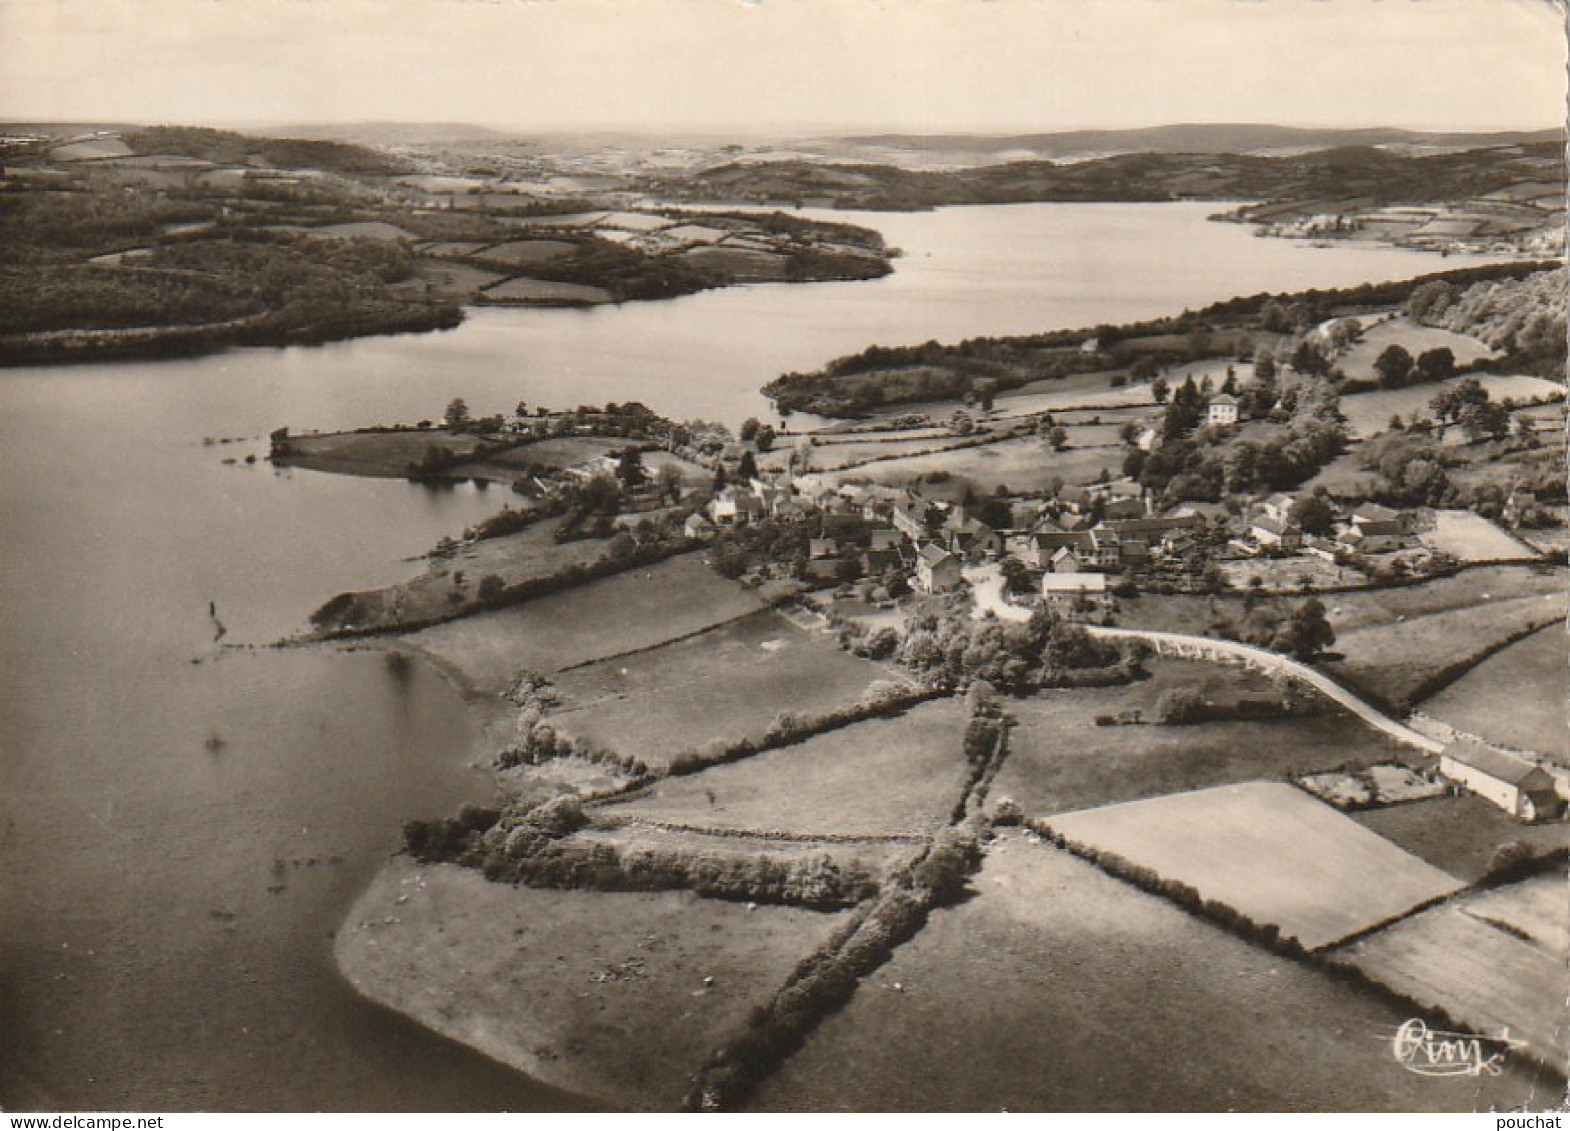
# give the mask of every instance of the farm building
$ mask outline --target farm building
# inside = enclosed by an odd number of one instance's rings
[[[1078,611],[1105,611],[1111,607],[1111,598],[1107,587],[1108,577],[1105,573],[1068,572],[1062,573],[1048,572],[1042,578],[1042,594],[1049,607],[1061,614],[1069,614]]]
[[[1405,532],[1405,524],[1400,513],[1377,504],[1365,503],[1354,511],[1350,520],[1350,527],[1339,536],[1342,542],[1364,552],[1381,552],[1400,548]]]
[[[1530,822],[1552,818],[1560,813],[1563,805],[1555,790],[1552,777],[1540,767],[1522,758],[1507,754],[1472,740],[1463,739],[1449,744],[1441,754],[1440,771],[1446,777],[1524,821]]]
[[[1250,536],[1260,547],[1280,547],[1284,549],[1295,548],[1300,540],[1300,532],[1294,527],[1267,516],[1253,518],[1250,528]]]
[[[916,558],[916,582],[918,587],[928,593],[942,592],[955,587],[961,583],[962,575],[959,559],[936,544],[929,544],[922,547]]]

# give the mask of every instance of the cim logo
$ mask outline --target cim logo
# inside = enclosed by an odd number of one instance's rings
[[[1508,1052],[1524,1043],[1511,1039],[1507,1033],[1491,1036],[1430,1029],[1422,1019],[1410,1019],[1403,1024],[1392,1039],[1392,1051],[1395,1059],[1407,1070],[1419,1075],[1434,1077],[1500,1075]]]

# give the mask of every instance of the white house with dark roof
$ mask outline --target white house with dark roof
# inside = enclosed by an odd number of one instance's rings
[[[922,547],[916,556],[915,579],[917,587],[928,593],[942,592],[957,587],[963,580],[961,564],[957,557],[936,544],[929,544]]]
[[[1222,393],[1211,398],[1207,405],[1206,416],[1206,424],[1213,426],[1226,426],[1236,424],[1239,418],[1239,407],[1237,399],[1228,394]]]
[[[1556,792],[1552,776],[1541,767],[1527,760],[1469,739],[1460,739],[1446,747],[1440,757],[1440,772],[1446,777],[1523,821],[1532,822],[1559,816],[1564,804]]]

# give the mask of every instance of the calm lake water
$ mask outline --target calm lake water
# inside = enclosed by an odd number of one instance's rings
[[[232,643],[263,645],[298,628],[312,608],[340,590],[383,583],[420,568],[407,560],[501,506],[503,493],[465,489],[434,493],[399,482],[355,480],[221,461],[265,452],[265,432],[279,425],[324,429],[434,417],[458,394],[478,413],[509,412],[519,399],[550,406],[638,399],[669,415],[736,421],[767,409],[755,390],[771,377],[865,347],[1150,318],[1237,294],[1394,279],[1466,263],[1388,249],[1317,249],[1253,237],[1244,227],[1205,222],[1214,205],[1028,205],[840,217],[879,228],[905,255],[893,276],[872,282],[736,288],[665,302],[583,311],[476,311],[457,331],[169,362],[0,371],[0,1106],[78,1109],[542,1109],[581,1105],[356,999],[331,967],[331,933],[412,817],[444,814],[488,794],[488,777],[474,766],[476,735],[457,697],[423,669],[396,676],[376,655],[220,649],[209,601]]]

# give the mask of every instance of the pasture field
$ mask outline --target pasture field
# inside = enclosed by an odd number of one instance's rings
[[[1111,378],[1122,375],[1113,370],[1034,381],[1015,389],[999,392],[990,413],[956,399],[891,405],[870,411],[861,424],[885,424],[897,417],[917,413],[927,414],[935,421],[945,421],[956,411],[962,410],[979,420],[1012,421],[1046,412],[1056,413],[1084,409],[1110,410],[1140,408],[1156,410],[1148,384],[1133,383],[1113,388]]]
[[[1525,1040],[1535,1056],[1543,1062],[1563,1065],[1568,1051],[1564,990],[1567,950],[1564,945],[1565,878],[1561,875],[1492,891],[1480,897],[1465,896],[1430,909],[1340,949],[1335,954],[1370,977],[1421,1004],[1441,1008],[1470,1030],[1492,1034],[1506,1028],[1514,1038]],[[1555,914],[1545,914],[1544,895],[1551,888],[1557,894]],[[1522,920],[1547,937],[1524,937],[1515,920]]]
[[[592,562],[606,554],[606,542],[587,538],[557,544],[552,534],[559,522],[549,519],[536,523],[515,534],[468,543],[450,557],[428,557],[425,572],[406,581],[358,595],[352,623],[359,628],[386,627],[427,623],[478,604],[481,581],[492,574],[508,585],[560,572],[572,566]]]
[[[577,246],[569,242],[556,240],[518,240],[505,242],[471,253],[472,257],[504,267],[525,267],[535,264],[550,262],[573,254]]]
[[[1479,339],[1452,331],[1421,325],[1399,315],[1366,330],[1353,345],[1334,361],[1349,378],[1370,380],[1377,379],[1373,364],[1382,352],[1392,344],[1400,344],[1415,358],[1425,351],[1438,348],[1452,349],[1457,365],[1466,365],[1486,357],[1492,357],[1495,351]]]
[[[729,1035],[741,1029],[749,1010],[766,1003],[799,960],[820,945],[845,917],[793,908],[705,900],[685,892],[633,893],[543,890],[490,882],[471,869],[398,859],[381,872],[350,913],[334,944],[339,967],[359,993],[554,1086],[593,1096],[622,1109],[677,1110],[694,1069]]]
[[[507,278],[504,274],[475,267],[469,264],[428,258],[416,258],[415,263],[415,273],[420,282],[430,286],[434,295],[447,299],[467,301],[485,288],[496,284]]]
[[[1010,796],[1030,816],[1041,816],[1218,785],[1305,773],[1341,765],[1365,766],[1390,759],[1391,751],[1384,737],[1327,702],[1317,714],[1277,721],[1223,721],[1186,725],[1096,726],[1096,718],[1136,710],[1152,721],[1162,692],[1175,687],[1192,687],[1207,695],[1271,692],[1264,677],[1223,666],[1194,662],[1158,661],[1151,664],[1152,678],[1126,687],[1048,691],[1007,705],[1018,724],[1010,732],[1009,753],[989,795],[995,800]]]
[[[622,854],[654,853],[725,862],[741,857],[763,857],[789,864],[827,859],[841,868],[861,867],[880,879],[921,850],[925,842],[896,840],[841,842],[809,839],[783,839],[709,834],[676,827],[666,827],[629,820],[621,825],[591,825],[571,835],[564,844],[607,845]],[[620,810],[620,806],[591,810],[597,819],[610,820]]]
[[[698,268],[718,271],[739,281],[768,282],[785,280],[788,276],[788,263],[784,256],[768,252],[736,247],[709,247],[699,246],[678,254],[681,260]]]
[[[1330,807],[1287,785],[1268,781],[1220,787],[1052,817],[1051,827],[1071,841],[1117,855],[1196,889],[1203,898],[1219,900],[1261,925],[1274,924],[1309,949],[1320,949],[1462,887],[1462,882],[1371,833]]]
[[[1566,900],[1567,877],[1561,873],[1538,876],[1502,887],[1484,890],[1469,895],[1461,902],[1466,913],[1485,921],[1501,924],[1528,937],[1533,943],[1570,961],[1570,901]]]
[[[482,296],[487,301],[501,303],[547,303],[598,304],[612,301],[613,296],[602,288],[578,284],[556,282],[519,276],[485,289]]]
[[[1325,669],[1342,681],[1395,706],[1408,706],[1420,698],[1439,671],[1472,657],[1480,658],[1511,636],[1564,619],[1570,603],[1565,592],[1493,599],[1474,605],[1345,632],[1338,630],[1334,650],[1344,658],[1323,664]]]
[[[960,700],[948,699],[918,704],[895,718],[876,719],[816,735],[806,740],[693,774],[659,780],[646,795],[599,810],[603,815],[697,827],[785,832],[795,835],[932,835],[947,819],[960,799],[967,769],[962,747],[968,712]]]
[[[414,234],[396,225],[383,221],[353,221],[308,229],[308,236],[342,239],[371,239],[390,242],[397,241],[411,241],[415,239]]]
[[[1523,543],[1489,520],[1471,511],[1459,510],[1435,511],[1432,529],[1419,535],[1419,540],[1425,545],[1448,554],[1463,562],[1482,562],[1535,557],[1535,549]]]
[[[1256,577],[1262,582],[1263,591],[1295,594],[1305,582],[1316,588],[1363,583],[1364,575],[1355,570],[1343,567],[1313,555],[1304,554],[1299,556],[1222,562],[1219,567],[1230,585],[1239,590],[1247,589]]]
[[[540,440],[523,445],[510,454],[519,462],[537,464],[560,468],[571,467],[624,448],[635,441],[629,438],[594,436],[574,436]]]
[[[439,625],[408,636],[408,641],[457,673],[466,689],[494,696],[508,689],[524,670],[544,673],[667,642],[761,609],[762,601],[740,585],[717,576],[698,554],[685,554],[645,568],[639,568],[537,600]]]
[[[918,456],[930,453],[936,454],[940,449],[963,441],[963,437],[945,432],[938,436],[910,438],[898,433],[891,434],[887,439],[876,436],[848,441],[816,444],[811,448],[809,469],[821,471],[845,469],[896,457]],[[769,455],[769,466],[784,467],[791,450],[777,447]]]
[[[549,720],[559,731],[638,758],[651,767],[666,766],[676,755],[749,736],[760,736],[779,713],[789,711],[806,718],[854,703],[872,682],[892,677],[884,668],[841,651],[826,637],[804,632],[773,612],[761,612],[697,636],[647,651],[561,672],[555,682],[564,704]]]
[[[1441,382],[1420,384],[1392,390],[1382,389],[1342,396],[1339,403],[1341,411],[1347,419],[1349,434],[1355,439],[1365,439],[1387,430],[1392,415],[1398,415],[1407,423],[1419,417],[1432,419],[1431,400],[1443,389],[1452,389],[1468,378],[1454,377]],[[1539,397],[1563,396],[1563,387],[1549,380],[1531,376],[1496,374],[1470,375],[1484,386],[1496,402],[1509,397],[1519,402]],[[1459,443],[1465,437],[1458,427],[1447,430],[1447,438]]]
[[[432,446],[444,448],[461,457],[472,452],[482,439],[467,433],[451,433],[442,428],[380,432],[349,432],[291,436],[290,443],[293,454],[278,461],[282,464],[341,474],[388,478],[405,478],[410,464],[420,462]]]
[[[1533,1081],[1509,1067],[1501,1077],[1426,1079],[1408,1073],[1373,1037],[1396,1029],[1409,1014],[1318,971],[1271,954],[1056,849],[1007,833],[992,844],[967,900],[933,913],[926,927],[862,983],[845,1009],[827,1019],[754,1098],[755,1110],[904,1111],[1323,1111],[1327,1110],[1470,1111],[1531,1103]]]
[[[1104,469],[1114,476],[1120,472],[1125,449],[1121,445],[1098,448],[1071,448],[1056,453],[1044,437],[1029,437],[951,451],[884,461],[855,468],[855,478],[900,486],[916,477],[940,472],[971,483],[978,492],[993,493],[1000,484],[1021,492],[1040,491],[1056,481],[1071,485],[1093,482]]]
[[[1505,648],[1478,664],[1461,678],[1421,704],[1424,713],[1492,741],[1557,756],[1561,762],[1570,762],[1570,729],[1567,725],[1565,705],[1570,699],[1570,641],[1562,625],[1555,623]]]
[[[1467,792],[1455,795],[1356,812],[1350,815],[1357,823],[1445,871],[1473,883],[1483,878],[1500,846],[1517,840],[1540,852],[1570,844],[1570,825],[1555,823],[1525,826],[1491,803]]]
[[[466,241],[436,241],[431,243],[418,245],[416,249],[422,255],[438,258],[463,258],[471,256],[488,246],[486,242]]]

